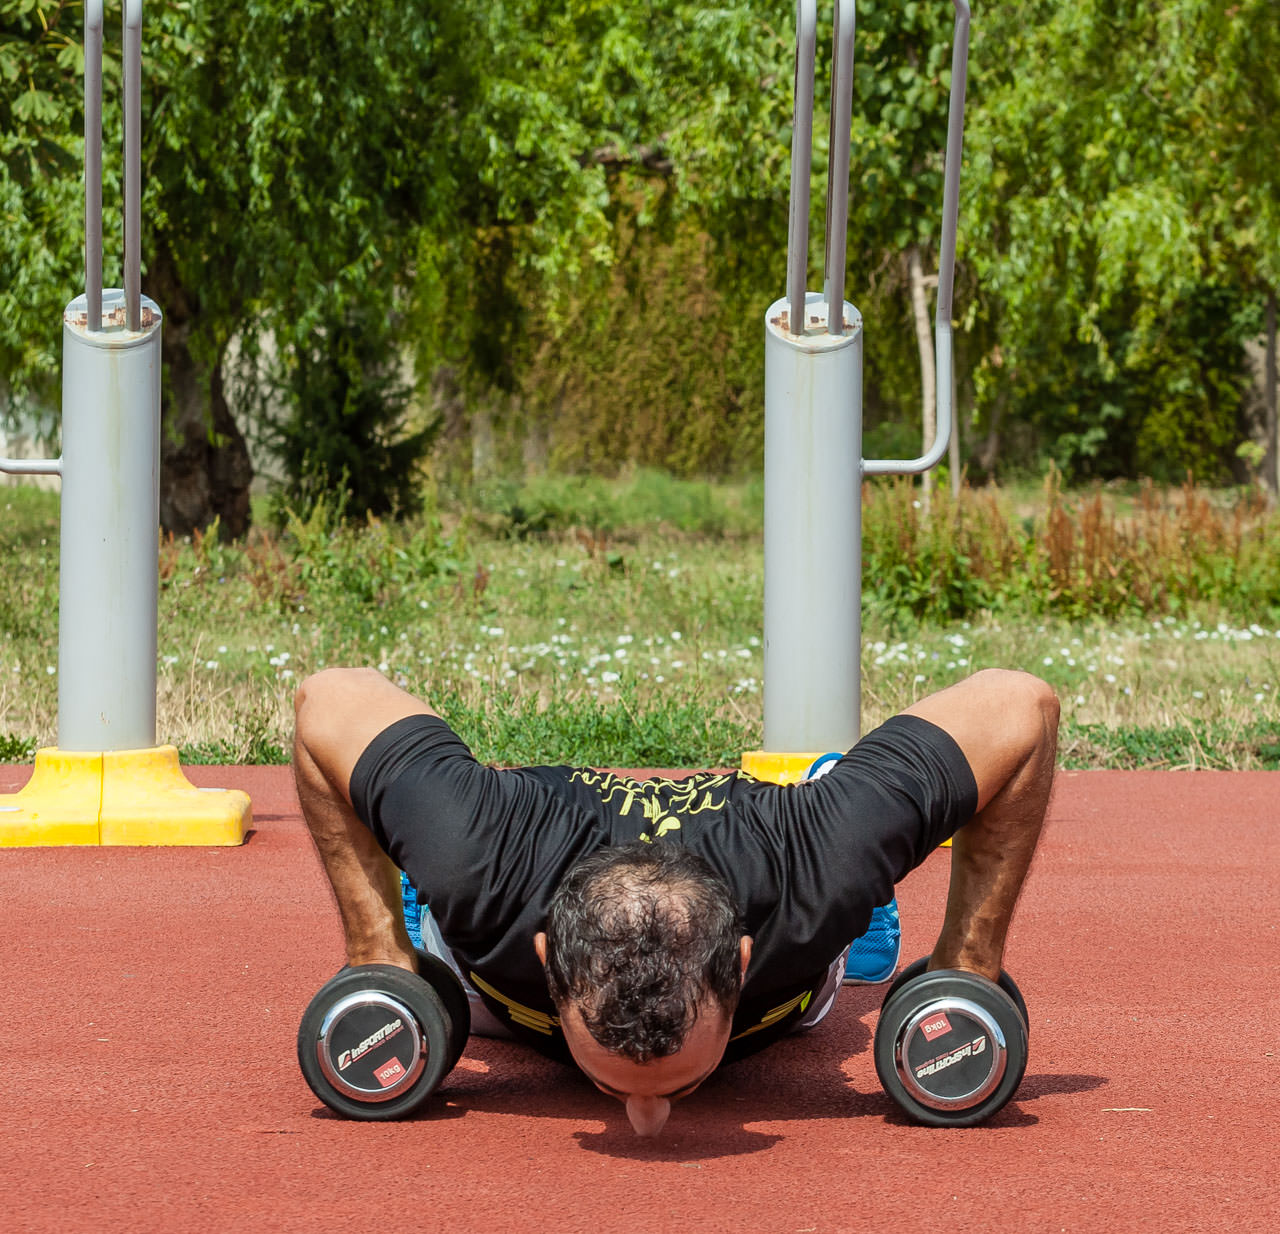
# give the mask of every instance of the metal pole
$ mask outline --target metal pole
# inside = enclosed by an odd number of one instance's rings
[[[85,296],[71,301],[64,315],[58,711],[58,747],[64,751],[137,750],[156,745],[159,424],[161,316],[157,305],[144,296],[138,308],[145,328],[137,332],[118,325],[90,332]],[[125,315],[125,292],[111,288],[103,296],[107,319],[118,321]]]
[[[816,39],[816,0],[797,0],[797,46],[795,66],[795,103],[791,154],[792,159],[788,242],[787,297],[789,306],[788,327],[792,334],[803,335],[805,328],[808,242]]]
[[[861,551],[861,488],[863,475],[921,471],[933,466],[946,450],[952,423],[952,300],[969,22],[967,0],[954,0],[956,13],[944,186],[936,333],[938,407],[936,440],[929,453],[913,461],[862,460],[862,318],[843,297],[848,207],[853,65],[854,0],[836,0],[824,296],[805,292],[812,132],[814,15],[810,0],[801,0],[797,15],[796,110],[793,137],[786,296],[767,310],[765,344],[765,465],[764,746],[767,756],[817,753],[851,747],[860,735]],[[805,329],[823,307],[827,331]]]
[[[825,261],[824,295],[828,305],[827,327],[830,334],[842,334],[844,326],[843,310],[849,204],[849,184],[855,21],[855,0],[836,0],[833,46],[832,90],[828,172],[828,196]]]
[[[764,714],[763,749],[773,752],[846,750],[857,740],[861,514],[858,456],[861,441],[862,321],[853,305],[843,305],[844,334],[815,331],[798,338],[782,328],[783,299],[770,307],[766,321],[765,357]]]
[[[86,6],[85,62],[86,292],[66,306],[63,321],[62,457],[56,465],[62,477],[60,560],[58,747],[65,752],[136,750],[155,746],[158,564],[158,499],[161,312],[140,290],[141,176],[141,0],[126,0],[123,13],[124,65],[124,289],[102,289],[101,103],[103,24],[102,0],[89,0]]]
[[[195,788],[183,776],[176,747],[156,745],[159,444],[162,314],[140,291],[141,179],[141,0],[124,0],[124,288],[102,290],[101,141],[102,0],[86,0],[85,73],[86,254],[85,293],[69,303],[63,315],[63,457],[58,460],[0,460],[0,470],[62,476],[58,700],[58,748],[38,750],[31,780],[16,794],[0,795],[0,846],[63,844],[241,844],[252,816],[249,799],[244,792]]]
[[[863,475],[916,474],[931,469],[943,458],[953,429],[953,349],[952,308],[969,40],[970,10],[967,0],[953,0],[956,12],[953,37],[952,71],[944,174],[943,205],[939,260],[939,277],[935,319],[936,425],[934,442],[927,452],[914,460],[867,460],[863,462]]]
[[[125,0],[123,16],[124,194],[123,277],[127,329],[136,332],[142,328],[140,305],[141,182],[141,54],[142,0]]]
[[[85,290],[89,331],[101,329],[102,309],[102,127],[101,123],[102,99],[103,0],[87,0],[85,8],[85,98],[84,102],[85,118]]]

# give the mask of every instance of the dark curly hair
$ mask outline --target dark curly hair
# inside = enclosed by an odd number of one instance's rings
[[[728,886],[703,859],[679,845],[638,842],[598,850],[571,868],[553,894],[546,931],[546,974],[552,999],[559,1008],[572,1001],[592,1037],[605,1048],[640,1064],[678,1052],[704,1005],[713,1004],[732,1017],[740,990],[741,915]]]

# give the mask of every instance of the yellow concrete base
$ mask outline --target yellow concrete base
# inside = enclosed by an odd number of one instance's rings
[[[742,771],[759,780],[782,784],[801,782],[811,764],[825,752],[807,753],[776,753],[761,751],[747,751],[742,756]],[[942,843],[942,847],[950,847],[952,842],[949,838]]]
[[[88,753],[43,749],[37,752],[32,779],[16,794],[0,794],[0,847],[81,845],[224,846],[241,844],[252,819],[249,795],[237,790],[201,789],[191,785],[182,772],[175,746],[163,746],[138,750]]]
[[[762,751],[749,751],[742,754],[742,771],[758,780],[782,784],[791,784],[803,780],[808,769],[825,751],[810,753],[778,753]]]

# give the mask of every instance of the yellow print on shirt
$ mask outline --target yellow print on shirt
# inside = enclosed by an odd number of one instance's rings
[[[583,783],[598,793],[603,803],[615,810],[619,817],[629,817],[634,808],[643,820],[643,828],[638,839],[648,842],[681,828],[681,819],[706,812],[716,812],[724,809],[726,794],[722,790],[737,774],[696,775],[680,780],[661,779],[639,780],[610,773],[581,769],[572,773],[571,780]]]

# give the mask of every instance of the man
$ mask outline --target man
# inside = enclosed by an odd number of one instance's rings
[[[1050,686],[1028,674],[988,669],[921,701],[864,738],[822,778],[786,787],[731,774],[646,783],[567,766],[498,770],[480,765],[438,714],[370,669],[332,669],[304,680],[296,699],[295,775],[302,809],[338,903],[350,964],[416,965],[401,911],[400,869],[421,893],[455,960],[503,1026],[553,1055],[566,1053],[601,1090],[621,1101],[637,1134],[657,1135],[676,1101],[692,1092],[717,1066],[820,1019],[834,1001],[846,943],[865,929],[873,908],[891,900],[894,885],[948,837],[953,837],[948,904],[930,965],[998,976],[1014,907],[1032,859],[1047,808],[1056,754],[1058,702]]]

